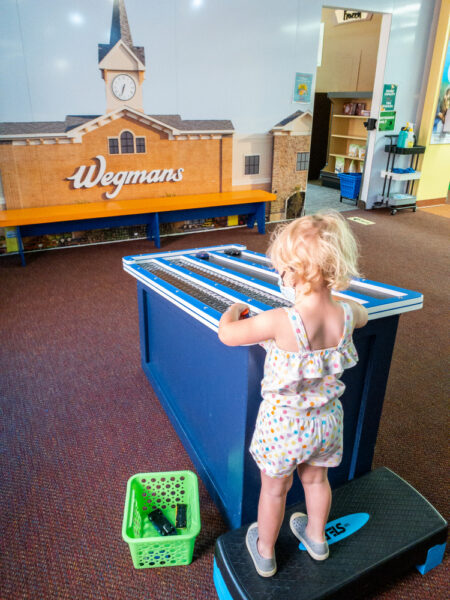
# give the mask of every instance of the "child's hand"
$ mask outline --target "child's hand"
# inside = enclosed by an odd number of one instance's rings
[[[218,335],[220,340],[226,345],[233,346],[255,344],[265,340],[274,338],[279,321],[280,315],[284,316],[285,312],[283,308],[264,311],[249,318],[249,307],[242,303],[234,303],[222,316],[219,323]]]
[[[245,318],[249,313],[249,308],[246,304],[240,303],[235,303],[229,307],[226,312],[230,314],[231,321],[236,321]]]

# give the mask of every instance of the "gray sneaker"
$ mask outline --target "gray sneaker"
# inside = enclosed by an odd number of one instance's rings
[[[311,557],[319,561],[327,559],[329,555],[329,550],[327,542],[316,542],[307,537],[305,532],[308,521],[308,518],[306,514],[299,512],[294,512],[290,518],[290,527],[295,536],[302,542]]]
[[[269,559],[262,557],[259,552],[257,547],[258,533],[257,523],[253,523],[249,528],[246,535],[246,546],[253,561],[258,574],[263,577],[271,577],[276,573],[277,569],[275,555]]]

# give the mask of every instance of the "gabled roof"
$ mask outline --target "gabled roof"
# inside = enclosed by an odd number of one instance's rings
[[[60,134],[65,132],[65,128],[66,126],[64,121],[46,121],[44,122],[4,122],[0,123],[0,135],[3,136],[25,134],[32,134],[47,133]]]
[[[293,121],[299,117],[308,114],[312,114],[308,112],[310,111],[303,111],[299,110],[284,119],[274,126],[277,127],[283,127],[289,123]]]
[[[98,117],[98,115],[67,115],[65,121],[23,122],[0,122],[0,136],[15,135],[21,135],[52,134],[63,134],[77,127],[82,124],[92,120]]]
[[[234,131],[233,123],[229,120],[185,120],[181,119],[180,115],[148,115],[150,118],[155,119],[181,131],[199,131],[212,130],[210,131],[218,130],[222,131],[227,130]]]
[[[78,125],[82,124],[97,118],[101,115],[67,115],[65,121],[66,127],[65,132],[69,131],[74,128],[80,126]]]
[[[120,118],[122,112],[142,121],[147,120],[149,126],[153,123],[165,127],[176,135],[181,133],[218,132],[232,133],[234,129],[231,120],[184,120],[178,115],[147,115],[128,107],[123,107],[105,115],[67,115],[65,121],[35,122],[6,122],[0,123],[0,137],[8,140],[8,136],[25,138],[34,136],[38,138],[40,134],[60,136],[67,134],[71,137],[79,131],[83,130],[83,126],[101,126],[114,118]]]
[[[130,28],[128,22],[127,15],[124,3],[124,0],[114,0],[109,44],[98,44],[98,60],[100,63],[103,59],[116,44],[120,40],[134,53],[144,66],[145,64],[145,52],[144,47],[136,47],[133,44]]]
[[[107,54],[111,51],[114,46],[110,44],[98,44],[98,62],[100,63]],[[145,64],[145,52],[144,47],[128,46],[127,46],[135,55],[144,66]]]

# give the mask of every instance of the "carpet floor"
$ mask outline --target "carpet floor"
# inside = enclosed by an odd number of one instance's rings
[[[138,317],[135,280],[122,270],[122,256],[155,251],[151,242],[139,241],[49,251],[27,255],[27,267],[22,269],[18,256],[0,258],[0,369],[1,453],[0,462],[1,526],[0,599],[5,600],[202,600],[217,598],[212,577],[214,542],[228,528],[200,481],[201,528],[191,566],[138,570],[133,569],[128,547],[120,538],[126,483],[131,475],[141,472],[190,469],[195,470],[140,367]],[[366,277],[423,292],[425,308],[401,316],[375,454],[374,467],[386,465],[408,481],[448,519],[449,512],[448,391],[449,220],[425,211],[399,213],[394,217],[387,211],[353,211],[345,214],[370,219],[376,225],[349,222],[360,242],[362,270]],[[448,599],[448,560],[423,577],[413,568],[406,575],[375,587],[366,600]],[[162,251],[227,243],[242,243],[254,251],[265,252],[270,237],[244,228],[162,238]]]

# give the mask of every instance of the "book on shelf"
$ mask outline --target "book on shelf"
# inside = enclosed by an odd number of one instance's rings
[[[334,172],[338,174],[344,172],[345,164],[345,160],[344,156],[336,156],[335,159],[335,168]]]
[[[356,113],[357,104],[353,102],[343,103],[343,113],[346,115],[355,115]]]

